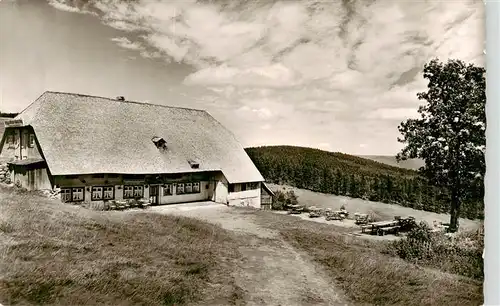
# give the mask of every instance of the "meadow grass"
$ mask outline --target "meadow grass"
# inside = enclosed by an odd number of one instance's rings
[[[394,242],[370,240],[354,236],[348,235],[349,229],[297,219],[291,216],[274,214],[269,212],[257,212],[260,222],[271,228],[279,230],[282,237],[292,245],[317,262],[320,268],[326,271],[335,285],[344,292],[354,305],[481,305],[483,301],[483,289],[482,280],[449,272],[459,270],[450,268],[456,260],[456,254],[448,256],[444,252],[440,257],[432,260],[415,263],[400,258],[393,252]]]
[[[0,253],[2,259],[0,265],[0,303],[8,305],[143,305],[222,304],[230,305],[238,302],[241,297],[241,289],[234,285],[231,260],[238,257],[236,243],[231,234],[216,226],[194,219],[143,213],[126,214],[122,212],[98,212],[44,198],[33,194],[0,187]]]

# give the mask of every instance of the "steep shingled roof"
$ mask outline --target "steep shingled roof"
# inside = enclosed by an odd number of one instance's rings
[[[86,174],[97,173],[142,174],[196,172],[216,170],[222,171],[230,183],[264,181],[262,176],[233,134],[205,111],[199,110],[128,101],[121,101],[100,97],[76,94],[47,91],[15,118],[23,120],[24,125],[32,125],[52,175]],[[167,144],[167,150],[158,150],[151,137],[162,137]],[[200,166],[194,170],[191,166],[188,160],[195,160]]]

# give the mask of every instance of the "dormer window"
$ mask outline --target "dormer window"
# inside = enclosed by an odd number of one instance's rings
[[[199,163],[196,161],[192,160],[188,160],[188,162],[190,165],[192,169],[199,169]]]
[[[14,136],[13,134],[8,134],[7,137],[6,141],[7,143],[8,148],[13,148],[15,147]]]
[[[166,149],[166,142],[163,138],[154,136],[151,140],[155,144],[158,149]]]
[[[34,134],[30,134],[29,137],[29,141],[28,146],[31,148],[35,147],[35,136]]]

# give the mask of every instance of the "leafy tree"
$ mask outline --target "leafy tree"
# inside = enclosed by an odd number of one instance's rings
[[[424,78],[428,80],[428,91],[417,94],[418,99],[427,103],[419,107],[420,119],[409,119],[401,124],[398,128],[403,137],[397,140],[406,145],[396,157],[400,160],[411,158],[422,158],[426,163],[419,171],[433,184],[446,187],[450,193],[450,230],[455,232],[458,228],[458,218],[460,214],[461,203],[474,196],[474,188],[482,188],[485,169],[484,151],[485,147],[485,104],[486,100],[485,89],[485,69],[457,60],[449,60],[445,64],[435,59],[424,66]]]

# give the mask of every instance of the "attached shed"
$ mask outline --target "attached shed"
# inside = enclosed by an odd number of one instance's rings
[[[12,161],[7,163],[9,170],[11,173],[11,180],[24,187],[29,190],[36,190],[49,189],[51,188],[51,184],[47,170],[47,166],[45,160],[40,158],[26,158],[28,159],[18,160]]]
[[[274,197],[275,197],[275,193],[263,182],[261,184],[261,208],[265,210],[271,210]]]

